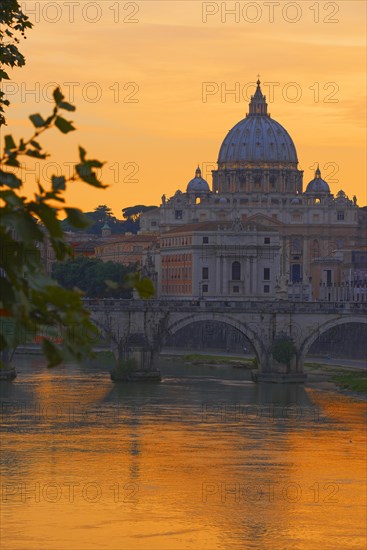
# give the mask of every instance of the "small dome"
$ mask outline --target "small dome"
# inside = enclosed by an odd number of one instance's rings
[[[186,191],[188,193],[206,193],[210,192],[210,189],[208,183],[201,176],[201,171],[199,167],[198,166],[195,173],[195,177],[188,183]]]
[[[329,194],[330,190],[329,186],[327,182],[321,178],[321,173],[318,165],[317,171],[316,169],[315,174],[315,178],[309,182],[306,189],[306,193],[310,193],[314,194],[325,193]]]
[[[291,200],[291,204],[299,204],[301,203],[301,199],[299,198],[294,198]]]
[[[225,197],[221,197],[218,202],[220,204],[224,204],[226,205],[228,201],[227,200]]]

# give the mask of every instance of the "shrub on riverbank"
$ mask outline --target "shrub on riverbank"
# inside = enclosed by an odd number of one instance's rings
[[[362,393],[367,393],[367,373],[363,372],[353,372],[334,375],[332,379],[337,385],[347,390]]]
[[[213,365],[236,366],[245,366],[252,367],[252,360],[250,359],[247,360],[242,357],[232,357],[234,356],[227,357],[224,355],[220,356],[212,355],[191,354],[183,356],[183,359],[193,365]]]
[[[274,341],[272,348],[272,355],[275,360],[280,363],[285,364],[289,366],[291,360],[296,353],[296,348],[292,340],[286,337],[278,339]]]

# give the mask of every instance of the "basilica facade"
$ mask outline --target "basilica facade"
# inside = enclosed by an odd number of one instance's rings
[[[358,207],[356,196],[351,201],[342,190],[334,197],[318,167],[313,178],[304,188],[303,173],[298,167],[296,147],[286,129],[268,114],[266,99],[258,81],[255,94],[251,98],[248,114],[229,131],[219,150],[218,168],[212,172],[212,189],[203,177],[199,166],[185,191],[178,190],[170,199],[163,196],[161,206],[142,215],[140,232],[158,234],[158,244],[149,256],[150,275],[156,280],[157,294],[163,298],[216,298],[220,296],[231,299],[292,298],[302,300],[336,299],[350,293],[352,288],[361,288],[358,299],[365,299],[363,294],[367,276],[366,245],[366,211]]]

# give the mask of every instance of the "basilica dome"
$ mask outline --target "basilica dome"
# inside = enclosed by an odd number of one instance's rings
[[[201,177],[201,171],[199,167],[198,166],[195,173],[195,177],[188,183],[186,191],[188,193],[194,193],[198,194],[202,193],[206,193],[210,192],[210,189],[208,184],[206,180]]]
[[[250,102],[249,114],[229,131],[221,146],[218,161],[219,166],[228,163],[274,163],[279,162],[297,165],[298,161],[295,146],[288,132],[277,122],[271,118],[267,111],[266,97],[261,93],[260,82],[258,79],[256,91]]]
[[[319,166],[315,172],[315,178],[309,182],[306,189],[306,193],[316,194],[323,193],[330,193],[330,189],[328,183],[324,180],[321,177],[321,173],[319,168]]]

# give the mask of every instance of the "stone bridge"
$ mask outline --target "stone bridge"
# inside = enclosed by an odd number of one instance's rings
[[[254,348],[259,369],[254,374],[254,380],[271,381],[305,381],[304,366],[305,358],[314,341],[321,335],[333,327],[350,323],[367,323],[367,303],[266,301],[203,301],[134,300],[85,300],[85,305],[91,312],[91,317],[103,336],[107,339],[117,358],[129,357],[133,354],[138,357],[142,369],[150,369],[155,355],[161,348],[166,337],[193,323],[200,321],[218,321],[235,328],[248,338]],[[272,345],[278,339],[289,339],[295,344],[296,352],[289,364],[277,363],[272,354]]]

